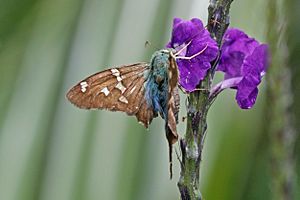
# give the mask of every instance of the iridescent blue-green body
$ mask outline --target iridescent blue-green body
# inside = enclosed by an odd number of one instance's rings
[[[168,111],[167,107],[168,99],[168,93],[169,83],[168,72],[170,63],[169,62],[170,52],[166,50],[159,50],[161,51],[156,51],[152,56],[150,63],[150,73],[148,74],[147,81],[145,84],[145,97],[149,106],[151,106],[154,110],[156,112],[160,113],[162,117],[166,120],[168,119],[167,115]]]

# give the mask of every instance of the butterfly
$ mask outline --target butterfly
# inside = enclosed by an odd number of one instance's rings
[[[178,121],[179,105],[178,82],[179,74],[176,62],[176,55],[173,49],[163,49],[155,52],[152,56],[150,63],[141,62],[129,65],[124,65],[108,69],[94,74],[81,81],[69,90],[66,96],[69,101],[76,106],[83,109],[106,109],[112,111],[121,111],[126,113],[131,116],[135,116],[139,122],[143,124],[147,129],[153,118],[159,115],[165,120],[165,132],[169,147],[170,178],[172,178],[172,145],[178,141],[178,134],[176,128]]]

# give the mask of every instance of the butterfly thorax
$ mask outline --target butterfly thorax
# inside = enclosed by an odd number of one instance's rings
[[[153,55],[150,62],[150,71],[148,79],[145,85],[146,91],[145,97],[146,97],[148,105],[152,107],[153,107],[154,111],[157,112],[161,113],[164,118],[166,117],[167,113],[168,90],[168,73],[169,65],[170,51],[168,50],[163,49],[163,50],[156,51]]]

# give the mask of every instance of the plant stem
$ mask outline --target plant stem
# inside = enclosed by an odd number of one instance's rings
[[[270,138],[271,146],[271,156],[270,167],[272,175],[271,189],[272,195],[272,199],[277,200],[290,200],[295,199],[296,184],[295,161],[295,156],[294,151],[296,139],[296,131],[293,122],[293,111],[292,107],[293,99],[291,65],[291,46],[287,44],[289,38],[287,32],[289,25],[288,21],[293,18],[289,18],[289,10],[287,10],[285,2],[278,0],[269,0],[268,3],[270,9],[268,17],[268,41],[269,41],[272,58],[271,66],[269,67],[267,75],[267,99],[268,105],[266,111],[269,123],[267,129]],[[290,27],[295,28],[292,24]]]
[[[212,63],[212,68],[199,86],[203,90],[198,90],[193,92],[188,95],[187,104],[187,126],[186,133],[183,139],[180,140],[180,145],[182,153],[181,171],[178,185],[182,200],[201,200],[202,198],[199,187],[200,169],[200,162],[202,158],[202,153],[207,127],[207,114],[212,101],[209,97],[209,92],[211,88],[211,84],[215,69],[218,62],[218,57],[215,62]],[[229,24],[229,9],[233,0],[210,0],[210,4],[208,10],[209,11],[207,28],[211,35],[217,42],[220,48],[222,43],[222,38]]]

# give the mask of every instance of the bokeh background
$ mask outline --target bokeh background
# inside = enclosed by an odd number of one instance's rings
[[[155,119],[147,132],[133,117],[128,117],[124,114],[105,111],[92,111],[80,110],[69,103],[65,97],[67,90],[80,80],[91,74],[111,66],[149,60],[153,52],[158,48],[163,48],[170,38],[172,19],[176,17],[186,18],[199,17],[206,23],[208,0],[65,0],[1,0],[0,7],[0,200],[153,200],[180,199],[176,183],[179,177],[179,163],[175,158],[174,179],[169,181],[168,164],[168,146],[164,135],[162,119]],[[234,99],[235,91],[225,91],[218,98],[209,113],[208,132],[205,145],[201,171],[201,190],[206,200],[297,199],[300,188],[297,184],[298,142],[297,138],[299,117],[299,82],[297,78],[299,63],[299,12],[300,6],[298,0],[245,0],[241,1],[235,0],[231,8],[231,26],[240,28],[260,41],[269,43],[276,62],[273,69],[261,85],[257,103],[251,110],[240,110]],[[183,135],[186,124],[180,123],[179,132]],[[145,41],[150,41],[152,45],[145,47]],[[184,116],[185,111],[183,106],[180,115]],[[293,192],[293,197],[288,198],[289,191]],[[182,94],[182,106],[185,98]]]

